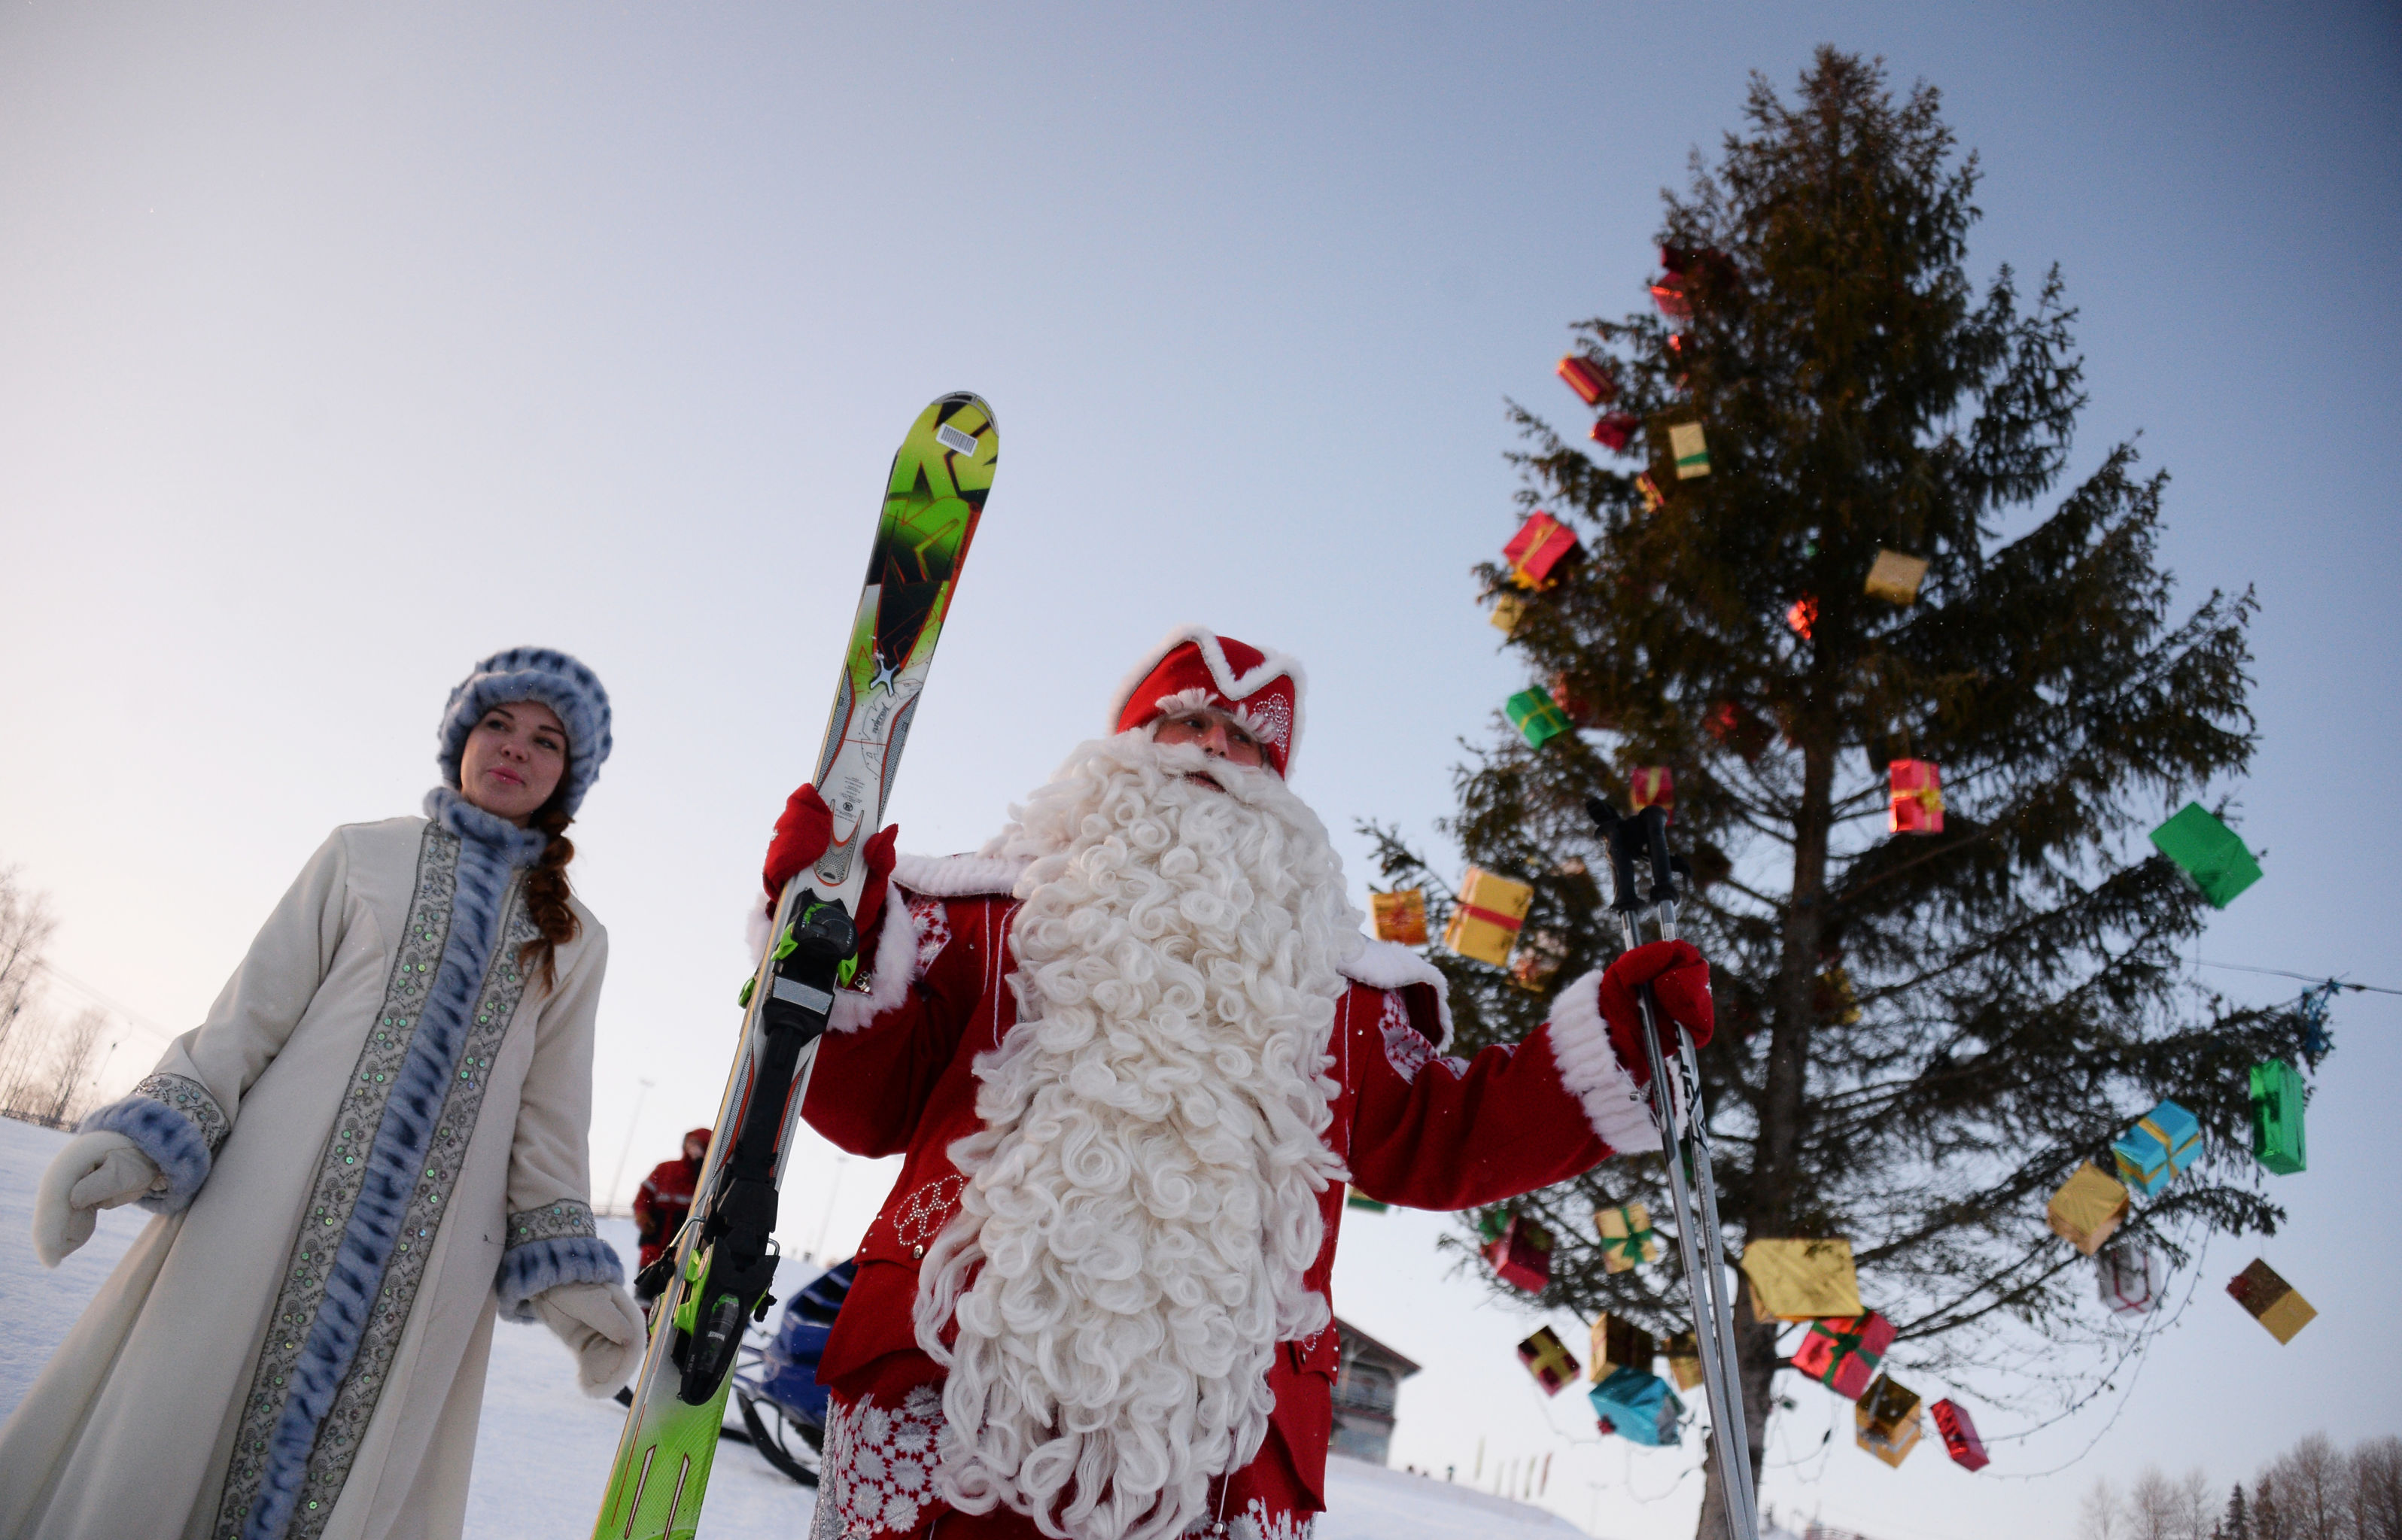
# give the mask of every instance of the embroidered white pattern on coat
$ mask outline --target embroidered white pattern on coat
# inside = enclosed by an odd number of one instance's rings
[[[1263,1499],[1253,1498],[1247,1506],[1243,1515],[1229,1527],[1233,1540],[1311,1540],[1315,1531],[1315,1516],[1290,1512],[1269,1513]]]
[[[1315,1515],[1288,1512],[1269,1513],[1263,1499],[1252,1498],[1242,1512],[1229,1519],[1208,1518],[1186,1532],[1183,1540],[1311,1540],[1315,1533]]]
[[[923,978],[951,938],[946,908],[941,899],[913,895],[907,904],[918,940],[916,962],[916,977]]]
[[[933,1483],[938,1435],[943,1417],[939,1388],[930,1383],[910,1389],[898,1409],[877,1407],[871,1396],[847,1407],[839,1398],[829,1399],[821,1485],[810,1540],[870,1540],[886,1534],[905,1534],[917,1526],[923,1508],[934,1500]]]
[[[1394,990],[1384,993],[1379,1030],[1389,1064],[1405,1082],[1414,1083],[1419,1069],[1434,1056],[1433,1045],[1411,1024],[1400,994]]]
[[[920,1245],[931,1242],[958,1207],[964,1189],[964,1177],[955,1174],[924,1185],[913,1191],[893,1221],[899,1243],[904,1245]]]

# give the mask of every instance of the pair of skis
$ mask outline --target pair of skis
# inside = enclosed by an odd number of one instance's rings
[[[1650,1070],[1649,1104],[1666,1157],[1681,1262],[1691,1289],[1696,1339],[1710,1413],[1716,1468],[1732,1540],[1760,1540],[1756,1496],[1733,1328],[1732,1309],[1694,1045],[1681,1024],[1676,1026],[1677,1053],[1671,1062],[1663,1053],[1660,1027],[1664,1016],[1650,983],[1637,990]],[[1664,814],[1655,805],[1623,817],[1605,801],[1593,797],[1586,805],[1609,853],[1614,901],[1627,950],[1641,943],[1643,919],[1649,915],[1661,941],[1675,937],[1677,866],[1667,848]],[[1637,865],[1649,867],[1649,889],[1638,888]]]
[[[813,867],[788,882],[775,908],[773,941],[742,992],[743,1029],[689,1217],[665,1264],[673,1268],[652,1313],[650,1341],[594,1533],[596,1540],[682,1540],[696,1533],[739,1345],[751,1322],[766,1317],[778,1255],[772,1236],[785,1155],[838,983],[849,978],[862,940],[853,923],[867,873],[859,850],[879,825],[925,679],[993,476],[999,441],[989,407],[975,394],[944,395],[919,414],[895,456],[813,783],[834,813],[833,842]]]

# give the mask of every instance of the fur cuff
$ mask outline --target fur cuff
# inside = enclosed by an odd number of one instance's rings
[[[1453,1035],[1453,1019],[1448,1000],[1447,981],[1438,969],[1422,955],[1399,943],[1366,940],[1358,955],[1339,968],[1346,978],[1377,988],[1398,990],[1415,983],[1430,987],[1437,1005],[1440,1037],[1434,1047],[1438,1053],[1448,1052]]]
[[[1652,1121],[1647,1097],[1620,1061],[1597,1003],[1601,971],[1596,969],[1570,983],[1557,996],[1548,1024],[1554,1059],[1565,1087],[1578,1097],[1595,1134],[1617,1153],[1652,1152],[1662,1148],[1659,1133]]]
[[[904,894],[896,884],[888,887],[874,949],[864,962],[865,989],[837,988],[828,1019],[828,1031],[838,1033],[858,1032],[877,1016],[903,1004],[918,972],[919,934]]]
[[[1010,896],[1014,894],[1019,877],[1032,862],[1009,857],[975,855],[930,856],[898,855],[892,881],[914,893],[930,897]]]
[[[590,1235],[553,1237],[509,1248],[504,1254],[495,1285],[503,1317],[527,1324],[538,1319],[531,1305],[533,1298],[561,1285],[587,1283],[623,1285],[626,1277],[620,1258],[607,1243]]]
[[[872,952],[864,960],[863,973],[869,983],[864,990],[838,987],[829,1016],[829,1030],[841,1033],[857,1032],[877,1015],[901,1004],[918,975],[918,949],[920,938],[898,880],[889,887]],[[771,918],[755,901],[747,905],[746,944],[754,974],[770,939]]]
[[[90,1114],[80,1125],[81,1132],[108,1131],[127,1136],[159,1169],[167,1185],[138,1201],[143,1207],[160,1213],[176,1213],[187,1207],[210,1174],[214,1146],[223,1141],[223,1131],[213,1140],[207,1134],[212,1126],[224,1130],[228,1123],[214,1101],[197,1083],[179,1077],[150,1077],[134,1093]],[[198,1096],[190,1112],[168,1101],[164,1090]],[[173,1080],[172,1088],[154,1087],[154,1082]]]

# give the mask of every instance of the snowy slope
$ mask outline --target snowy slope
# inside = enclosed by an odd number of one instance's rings
[[[475,1540],[586,1540],[621,1425],[622,1411],[614,1402],[587,1400],[577,1392],[568,1353],[545,1328],[497,1325],[470,1498],[466,1533]],[[74,1320],[149,1216],[132,1207],[102,1214],[93,1240],[53,1272],[40,1269],[28,1244],[33,1194],[40,1171],[67,1135],[0,1118],[0,1417],[14,1409]],[[1557,1540],[1581,1532],[1546,1510],[1436,1480],[1336,1457],[1329,1463],[1330,1512],[1319,1522],[1317,1540]],[[811,1492],[774,1472],[750,1449],[722,1444],[701,1530],[705,1540],[800,1540],[813,1511]],[[630,1258],[635,1243],[629,1222],[603,1220],[602,1233]]]

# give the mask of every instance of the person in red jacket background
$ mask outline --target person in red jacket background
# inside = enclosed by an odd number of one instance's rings
[[[702,1126],[685,1134],[681,1158],[660,1162],[642,1181],[631,1207],[640,1237],[640,1266],[647,1270],[674,1242],[688,1215],[712,1132]],[[640,1286],[642,1302],[647,1307],[659,1292],[662,1286]]]
[[[1338,1353],[1328,1289],[1346,1182],[1385,1202],[1443,1211],[1493,1203],[1576,1176],[1616,1150],[1655,1150],[1633,990],[1651,982],[1666,1011],[1704,1042],[1712,1024],[1707,966],[1688,942],[1653,942],[1563,988],[1549,1021],[1524,1042],[1454,1058],[1442,975],[1418,953],[1365,939],[1324,826],[1284,784],[1302,725],[1303,675],[1292,660],[1189,626],[1171,633],[1120,687],[1107,736],[1084,744],[976,857],[894,858],[894,828],[867,841],[861,969],[837,997],[801,1110],[832,1143],[862,1156],[903,1155],[904,1169],[857,1253],[858,1273],[817,1370],[832,1393],[813,1536],[1053,1535],[1076,1540],[1290,1539],[1308,1533],[1322,1496]],[[807,785],[789,801],[763,875],[771,899],[832,842],[833,814]]]

